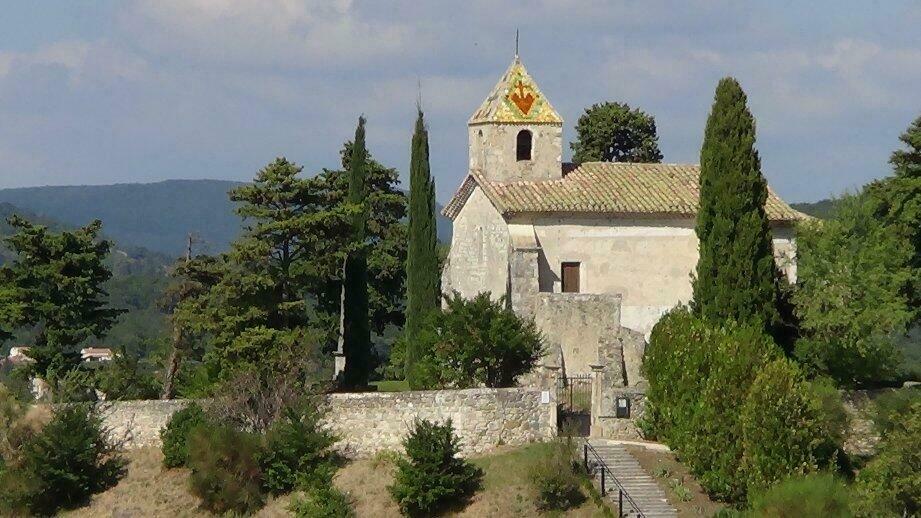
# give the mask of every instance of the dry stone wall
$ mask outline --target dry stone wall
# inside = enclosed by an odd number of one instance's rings
[[[466,455],[484,452],[502,444],[517,445],[550,439],[557,434],[556,400],[554,392],[533,388],[508,388],[401,392],[332,394],[327,397],[327,411],[323,424],[340,438],[337,447],[344,455],[351,457],[365,457],[384,450],[400,450],[402,441],[416,417],[441,422],[451,419],[461,443],[461,452]],[[129,448],[161,445],[159,432],[172,414],[190,403],[183,400],[163,401],[107,402],[104,411],[104,421],[116,437],[124,437]]]

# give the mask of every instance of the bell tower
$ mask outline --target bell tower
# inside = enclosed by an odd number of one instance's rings
[[[555,180],[562,178],[562,119],[546,99],[516,55],[511,64],[484,102],[468,121],[469,155],[469,167],[491,181],[502,182]]]

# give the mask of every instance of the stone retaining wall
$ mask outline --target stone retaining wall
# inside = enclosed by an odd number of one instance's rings
[[[608,386],[600,391],[600,401],[597,390],[593,395],[591,437],[624,440],[637,440],[643,438],[637,423],[644,416],[646,399],[645,390],[628,387],[616,387]],[[616,418],[616,405],[618,397],[626,397],[629,401],[629,418]]]
[[[546,440],[555,436],[557,431],[555,394],[535,388],[508,388],[401,392],[332,394],[327,397],[327,411],[323,423],[340,438],[336,447],[348,457],[365,457],[383,450],[399,450],[402,441],[416,417],[442,422],[450,418],[460,441],[463,454],[481,453],[502,444],[517,445]],[[162,401],[107,402],[104,413],[105,423],[116,437],[125,437],[128,448],[160,445],[159,432],[173,413],[190,403],[184,400]]]

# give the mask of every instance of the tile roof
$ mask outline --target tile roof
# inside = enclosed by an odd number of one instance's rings
[[[540,181],[490,182],[478,170],[470,173],[442,213],[453,220],[477,185],[503,215],[522,213],[592,213],[640,217],[692,217],[696,215],[699,196],[699,165],[614,163],[593,162],[580,165],[559,180]],[[766,210],[770,220],[776,223],[792,223],[809,217],[793,209],[769,188]]]
[[[485,100],[468,121],[469,125],[489,123],[559,124],[563,123],[562,119],[547,100],[516,55],[513,61]]]

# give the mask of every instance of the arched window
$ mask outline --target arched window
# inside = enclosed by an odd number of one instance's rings
[[[516,156],[518,161],[526,161],[532,159],[532,133],[528,130],[522,130],[517,134],[516,145]]]

